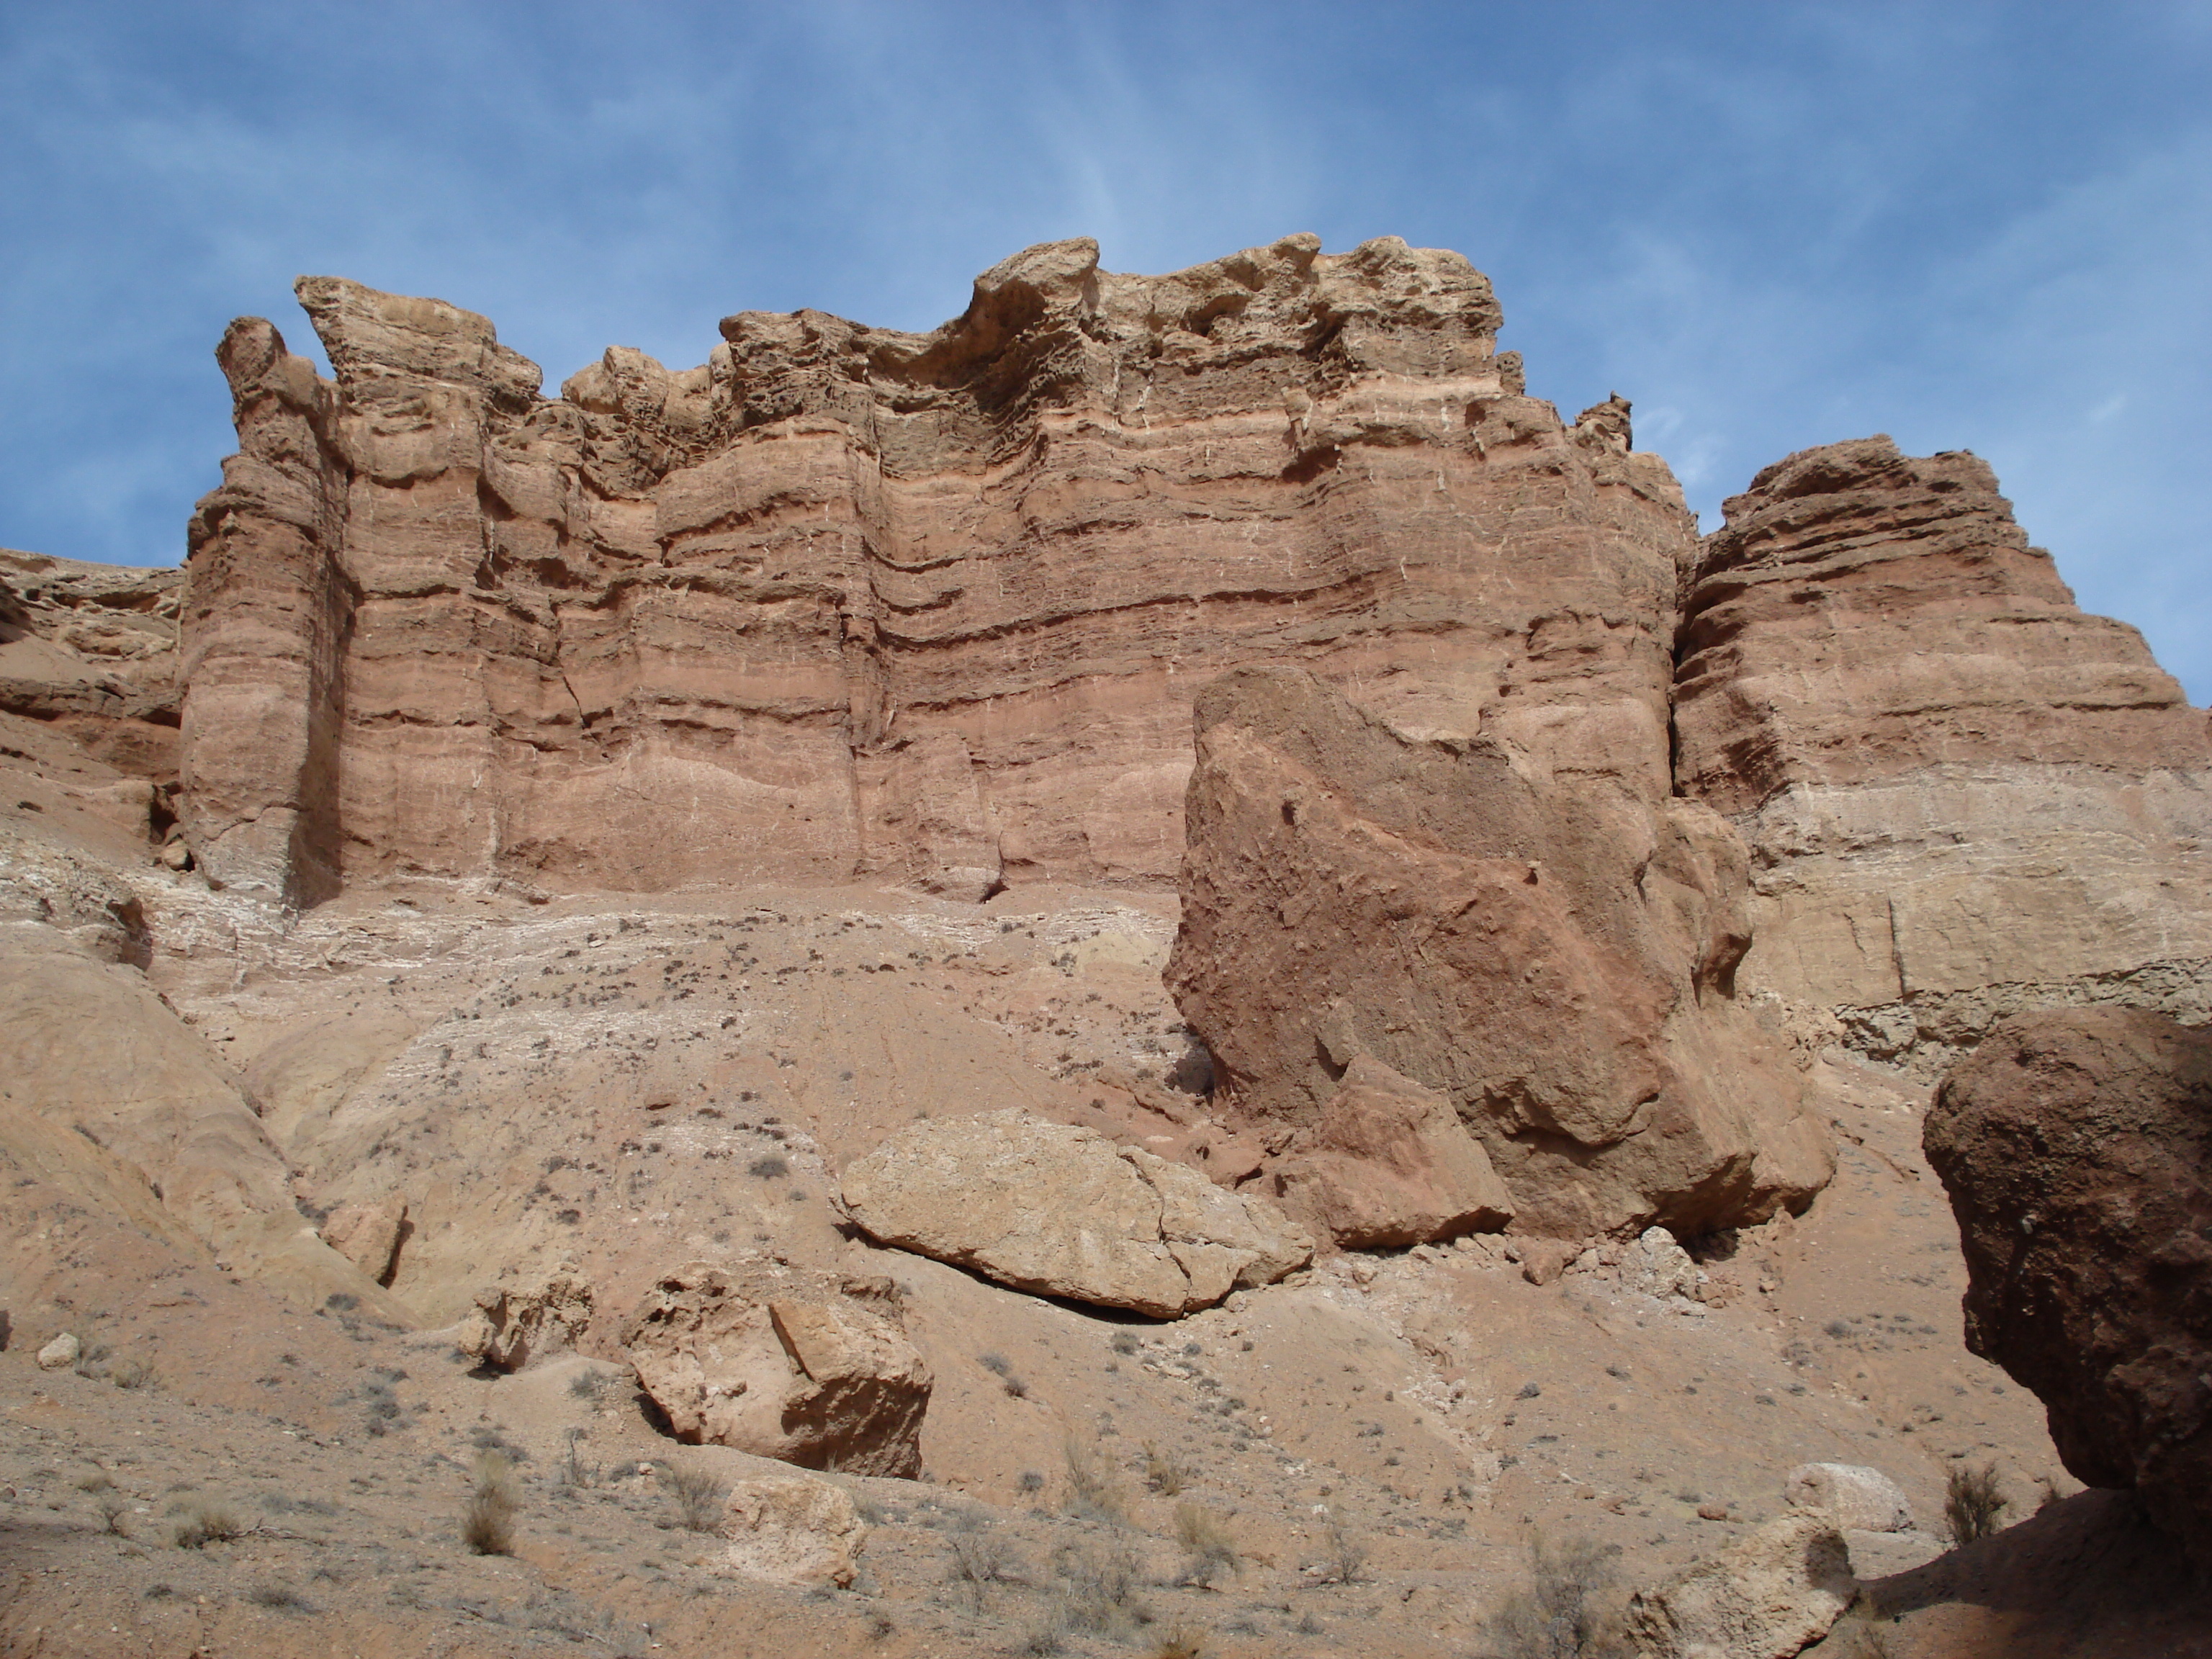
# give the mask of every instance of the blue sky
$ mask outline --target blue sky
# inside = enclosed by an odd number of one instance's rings
[[[2088,606],[2136,623],[2200,704],[2212,700],[2207,415],[2212,409],[2212,1],[1462,0],[1462,3],[777,3],[175,0],[135,4],[0,3],[0,544],[82,558],[169,563],[232,439],[212,346],[233,314],[270,315],[300,350],[313,343],[288,287],[299,272],[329,272],[482,311],[556,384],[611,343],[639,346],[677,368],[703,361],[727,312],[813,306],[879,325],[926,329],[963,308],[972,275],[1029,242],[1090,234],[1111,269],[1161,272],[1304,229],[1338,251],[1382,233],[1462,251],[1494,278],[1533,390],[1571,412],[1616,389],[1636,401],[1638,442],[1673,461],[1706,523],[1761,465],[1803,446],[1887,430],[1910,451],[1978,450]]]

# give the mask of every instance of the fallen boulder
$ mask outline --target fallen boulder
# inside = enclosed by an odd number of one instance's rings
[[[2089,1486],[2136,1488],[2154,1522],[2182,1539],[2201,1567],[2212,1565],[2212,1033],[2142,1011],[2109,1009],[2047,1010],[2006,1020],[1942,1081],[1923,1128],[1925,1153],[1946,1187],[1960,1226],[1969,1282],[1964,1302],[1967,1346],[1999,1365],[2045,1403],[2052,1438],[2069,1471]]]
[[[571,1347],[592,1318],[594,1289],[573,1264],[563,1264],[535,1279],[523,1283],[489,1285],[477,1291],[474,1309],[463,1321],[455,1342],[461,1351],[497,1370],[514,1371],[522,1369],[534,1356]]]
[[[1886,1474],[1872,1468],[1828,1462],[1802,1464],[1790,1470],[1784,1481],[1784,1500],[1791,1508],[1826,1512],[1840,1530],[1899,1534],[1914,1529],[1915,1522],[1909,1500],[1900,1487]]]
[[[1170,1318],[1217,1303],[1236,1288],[1272,1283],[1311,1261],[1313,1240],[1267,1198],[1221,1188],[1192,1170],[1135,1148],[1117,1147],[1100,1133],[1011,1110],[971,1118],[929,1121],[909,1125],[843,1171],[841,1204],[852,1220],[877,1242],[966,1267],[1016,1289]]]
[[[1700,1562],[1661,1589],[1637,1592],[1630,1600],[1625,1622],[1633,1651],[1641,1659],[1788,1659],[1825,1636],[1857,1597],[1846,1545],[1831,1517],[1802,1510],[1765,1523],[1712,1559]]]
[[[1740,836],[1711,809],[1678,798],[1648,798],[1613,776],[1548,775],[1524,752],[1487,737],[1414,738],[1299,670],[1246,668],[1216,680],[1196,700],[1197,763],[1187,793],[1182,920],[1166,976],[1180,1008],[1214,1056],[1222,1114],[1283,1146],[1296,1134],[1318,1133],[1359,1054],[1447,1099],[1510,1192],[1516,1231],[1578,1238],[1664,1224],[1684,1236],[1752,1223],[1806,1204],[1833,1172],[1824,1128],[1805,1105],[1802,1079],[1773,1039],[1734,1000],[1733,972],[1750,941],[1748,858]]]
[[[623,1342],[641,1387],[661,1410],[678,1440],[719,1445],[800,1466],[911,1479],[921,1468],[920,1432],[934,1383],[929,1367],[900,1328],[899,1293],[888,1278],[820,1273],[770,1261],[732,1264],[691,1263],[658,1280],[623,1328]]]
[[[738,1480],[729,1491],[716,1534],[730,1542],[725,1558],[727,1569],[744,1577],[805,1588],[849,1588],[854,1581],[867,1530],[849,1493],[830,1482],[797,1474],[763,1474]]]
[[[396,1270],[398,1253],[408,1230],[408,1209],[405,1199],[395,1194],[377,1203],[347,1205],[331,1213],[319,1230],[322,1241],[379,1284],[389,1285]]]
[[[1513,1215],[1513,1202],[1479,1142],[1469,1135],[1447,1097],[1400,1074],[1364,1052],[1357,1052],[1314,1126],[1296,1137],[1271,1169],[1275,1194],[1287,1212],[1346,1249],[1395,1248],[1503,1228]]]

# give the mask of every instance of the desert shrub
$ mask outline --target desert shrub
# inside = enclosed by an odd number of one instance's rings
[[[1113,1352],[1124,1357],[1133,1356],[1138,1352],[1140,1346],[1139,1340],[1133,1332],[1126,1330],[1118,1331],[1112,1338],[1109,1345]]]
[[[1160,1637],[1153,1650],[1152,1659],[1202,1659],[1206,1651],[1204,1631],[1178,1622]]]
[[[1127,1510],[1121,1493],[1084,1446],[1072,1436],[1063,1443],[1068,1489],[1062,1510],[1072,1515],[1120,1526],[1128,1525]]]
[[[602,1465],[596,1462],[587,1464],[582,1460],[579,1448],[586,1432],[579,1429],[571,1429],[567,1435],[567,1455],[561,1475],[562,1485],[575,1489],[595,1488],[599,1483]]]
[[[2009,1504],[1999,1489],[1994,1464],[1986,1462],[1977,1467],[1960,1462],[1953,1463],[1948,1474],[1944,1512],[1947,1525],[1954,1545],[1964,1546],[1990,1535],[1999,1529],[2000,1516]]]
[[[246,1599],[255,1605],[274,1610],[290,1612],[311,1611],[310,1603],[296,1591],[281,1583],[269,1583],[254,1587],[248,1591]]]
[[[109,1370],[108,1378],[115,1386],[128,1390],[152,1389],[160,1387],[161,1378],[158,1370],[153,1364],[142,1359],[133,1358],[119,1362]]]
[[[1042,1471],[1026,1470],[1020,1474],[1018,1480],[1019,1490],[1025,1494],[1033,1495],[1042,1492],[1047,1484]]]
[[[1012,1555],[1001,1538],[976,1517],[963,1516],[956,1520],[955,1528],[948,1534],[948,1581],[964,1591],[974,1606],[981,1609],[989,1586],[1015,1577]]]
[[[758,1179],[772,1179],[782,1177],[788,1174],[789,1167],[787,1161],[781,1156],[770,1154],[753,1160],[748,1166],[748,1174]]]
[[[519,1499],[511,1462],[498,1452],[487,1452],[478,1460],[477,1482],[463,1510],[462,1539],[471,1551],[480,1555],[511,1555],[514,1543],[513,1522]]]
[[[659,1473],[676,1504],[681,1526],[692,1532],[712,1532],[722,1520],[726,1487],[711,1470],[694,1465],[670,1465]]]
[[[196,1549],[212,1542],[229,1541],[243,1534],[247,1529],[245,1522],[226,1504],[211,1501],[204,1501],[194,1505],[177,1526],[173,1536],[176,1547]]]
[[[585,1370],[574,1376],[567,1388],[571,1397],[580,1400],[596,1401],[601,1397],[613,1380],[609,1374],[593,1370]]]
[[[1140,1575],[1139,1560],[1126,1541],[1117,1539],[1109,1543],[1086,1545],[1062,1549],[1055,1563],[1060,1591],[1057,1600],[1065,1614],[1066,1628],[1085,1633],[1118,1638],[1130,1634],[1150,1616],[1137,1597]]]
[[[1160,1453],[1151,1441],[1143,1442],[1146,1482],[1150,1490],[1162,1496],[1174,1497],[1181,1493],[1189,1483],[1189,1472],[1170,1454]]]
[[[1538,1534],[1529,1544],[1528,1583],[1504,1595],[1484,1620],[1485,1659],[1580,1659],[1614,1652],[1603,1592],[1612,1581],[1610,1553],[1590,1540],[1576,1539],[1553,1547]]]
[[[124,1516],[130,1511],[128,1501],[112,1492],[101,1497],[97,1506],[103,1520],[103,1532],[112,1535],[128,1537],[128,1534],[123,1523]]]
[[[1346,1526],[1341,1517],[1332,1511],[1326,1521],[1322,1556],[1316,1565],[1316,1583],[1348,1585],[1358,1582],[1364,1570],[1368,1552],[1364,1541]]]
[[[979,1356],[978,1362],[983,1368],[1001,1377],[1007,1376],[1011,1371],[1011,1363],[1002,1353],[991,1350]]]
[[[1184,1573],[1185,1582],[1210,1586],[1224,1577],[1233,1575],[1240,1565],[1240,1554],[1224,1521],[1210,1510],[1196,1504],[1178,1504],[1175,1514],[1176,1536],[1188,1557]]]
[[[115,1484],[112,1477],[104,1471],[96,1472],[81,1478],[74,1483],[76,1491],[88,1494],[113,1490]]]

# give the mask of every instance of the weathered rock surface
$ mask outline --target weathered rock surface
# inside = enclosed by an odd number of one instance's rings
[[[811,1589],[850,1588],[858,1575],[858,1558],[865,1547],[867,1529],[851,1496],[842,1487],[803,1475],[764,1474],[742,1477],[731,1486],[716,1532],[730,1543],[724,1559],[728,1569],[740,1576]]]
[[[672,1433],[685,1442],[720,1445],[801,1466],[910,1479],[921,1471],[920,1436],[933,1383],[929,1366],[901,1332],[898,1295],[890,1280],[875,1276],[829,1275],[772,1262],[720,1266],[702,1262],[661,1278],[623,1328],[623,1342],[640,1385],[666,1415]]]
[[[76,1364],[82,1351],[81,1340],[73,1333],[64,1331],[57,1334],[40,1347],[35,1357],[37,1365],[43,1370],[65,1370]]]
[[[179,720],[178,640],[183,571],[89,563],[0,548],[0,712],[52,724],[104,763],[127,776],[165,786],[176,782]]]
[[[1216,1303],[1239,1286],[1273,1283],[1310,1261],[1313,1241],[1265,1197],[1221,1188],[1191,1170],[1135,1148],[1118,1147],[1094,1131],[1048,1121],[1018,1110],[966,1119],[941,1119],[909,1126],[849,1166],[842,1176],[842,1205],[855,1223],[877,1242],[970,1267],[1014,1288],[1170,1318]]]
[[[547,1272],[514,1283],[489,1285],[477,1291],[473,1309],[462,1321],[455,1340],[457,1348],[496,1370],[512,1371],[524,1369],[535,1357],[571,1347],[590,1324],[596,1297],[594,1286],[572,1264],[563,1263]]]
[[[1733,970],[1749,939],[1742,844],[1720,818],[1693,803],[1649,796],[1614,778],[1563,776],[1496,738],[1412,738],[1299,670],[1254,668],[1224,677],[1196,704],[1198,764],[1188,793],[1182,921],[1168,975],[1180,1009],[1206,1042],[1237,1112],[1288,1137],[1318,1123],[1358,1054],[1446,1097],[1506,1184],[1521,1230],[1575,1237],[1663,1223],[1685,1234],[1755,1220],[1808,1200],[1832,1169],[1820,1126],[1804,1109],[1799,1075],[1731,996]]]
[[[1741,971],[1744,988],[1842,1014],[1848,1041],[1875,1058],[1917,1057],[1925,1073],[1964,1053],[2004,1014],[2050,1003],[2138,1003],[2199,1020],[2212,1015],[2212,870],[2203,849],[2212,831],[2212,748],[2205,722],[2128,625],[2081,613],[2045,552],[2028,545],[1986,464],[1967,453],[1908,458],[1880,436],[1800,453],[1762,471],[1705,542],[1684,595],[1675,698],[1678,786],[1733,817],[1753,851],[1757,939]]]
[[[1784,1479],[1784,1500],[1793,1508],[1826,1511],[1838,1528],[1846,1532],[1899,1533],[1911,1530],[1916,1526],[1908,1498],[1894,1481],[1879,1470],[1867,1467],[1830,1462],[1816,1462],[1797,1466]]]
[[[1003,879],[1169,880],[1176,866],[1195,686],[1239,661],[1300,661],[1413,728],[1503,732],[1571,771],[1632,775],[1664,794],[1673,591],[1695,532],[1664,463],[1630,449],[1626,404],[1601,404],[1574,426],[1524,392],[1518,355],[1494,351],[1501,313],[1487,281],[1460,256],[1382,239],[1334,257],[1301,235],[1163,277],[1105,273],[1087,240],[1034,246],[980,276],[967,312],[927,336],[871,329],[817,313],[732,315],[706,364],[678,373],[620,347],[544,398],[538,373],[471,313],[319,276],[296,284],[335,369],[325,382],[261,319],[234,322],[217,353],[233,390],[240,449],[194,519],[183,639],[191,846],[216,881],[313,900],[349,874],[507,872],[573,889],[886,874],[973,897]]]
[[[2183,1539],[2199,1564],[2212,1565],[2212,1032],[2133,1010],[2053,1010],[2008,1020],[1942,1083],[1923,1129],[1926,1153],[1945,1184],[1958,1220],[1970,1279],[1965,1303],[1968,1346],[1999,1364],[2045,1403],[2052,1437],[2069,1469],[2089,1486],[2136,1488],[2155,1521]]]
[[[1857,1597],[1845,1543],[1831,1517],[1801,1511],[1771,1521],[1660,1589],[1637,1592],[1628,1606],[1627,1626],[1633,1651],[1642,1659],[1789,1659],[1826,1634]]]
[[[393,1194],[379,1203],[344,1206],[328,1217],[319,1230],[323,1241],[380,1284],[389,1285],[396,1268],[398,1254],[409,1227],[405,1198]]]
[[[1448,1097],[1401,1076],[1363,1050],[1354,1054],[1314,1125],[1294,1139],[1272,1170],[1275,1195],[1287,1212],[1345,1249],[1395,1248],[1478,1231],[1498,1231],[1513,1215],[1512,1201],[1479,1142],[1469,1135]]]

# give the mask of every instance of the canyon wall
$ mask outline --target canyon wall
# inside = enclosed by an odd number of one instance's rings
[[[1740,974],[1743,987],[1840,1016],[1844,1040],[1866,1053],[1933,1071],[2010,1012],[2048,1003],[2117,1002],[2157,1008],[2197,1022],[2212,1017],[2212,750],[2205,720],[2129,625],[2081,613],[2047,553],[2028,544],[1986,463],[1966,453],[1911,459],[1880,437],[1812,449],[1768,466],[1727,507],[1685,591],[1674,706],[1679,787],[1733,818],[1753,855],[1755,939]]]
[[[233,387],[241,449],[193,520],[185,623],[186,827],[199,864],[219,884],[312,902],[352,878],[402,872],[509,877],[542,886],[646,889],[723,880],[887,876],[969,896],[1024,877],[1164,884],[1175,878],[1196,688],[1242,664],[1294,664],[1322,675],[1409,733],[1501,736],[1566,775],[1611,777],[1645,799],[1665,796],[1673,596],[1696,532],[1664,463],[1630,450],[1626,404],[1601,404],[1572,426],[1526,392],[1488,282],[1461,257],[1382,239],[1334,258],[1303,235],[1160,278],[1104,273],[1088,240],[1032,247],[984,274],[964,314],[927,336],[872,329],[816,312],[732,315],[705,366],[677,373],[622,347],[542,398],[538,371],[471,313],[319,276],[297,285],[336,374],[325,381],[258,319],[234,323],[218,354]]]

